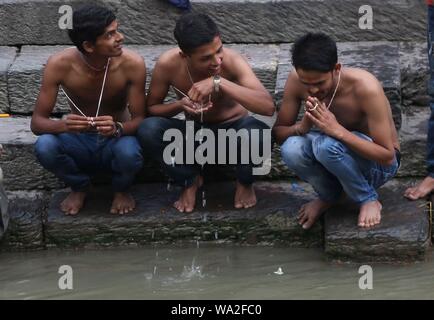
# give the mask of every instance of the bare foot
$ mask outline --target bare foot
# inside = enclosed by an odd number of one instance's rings
[[[376,200],[376,201],[367,202],[360,207],[360,211],[358,221],[358,226],[360,227],[367,228],[371,227],[380,223],[381,219],[381,214],[382,206],[380,202]]]
[[[237,181],[234,202],[234,207],[238,209],[243,208],[248,208],[252,207],[256,205],[257,201],[254,189],[252,184],[248,186],[242,184]]]
[[[189,213],[193,211],[195,206],[196,198],[196,193],[198,189],[202,186],[203,182],[203,178],[200,176],[198,176],[190,187],[184,189],[181,194],[180,197],[173,205],[179,212],[184,212]]]
[[[116,214],[115,213],[121,214],[121,215],[132,211],[135,207],[135,201],[131,194],[123,192],[115,192],[114,197],[110,211],[110,213]]]
[[[329,208],[332,204],[324,201],[320,199],[316,199],[312,201],[305,204],[300,208],[298,217],[300,225],[305,229],[311,228],[325,210]]]
[[[434,191],[434,178],[427,176],[422,182],[417,185],[418,186],[408,188],[404,193],[405,197],[411,200],[416,200],[422,198],[423,198],[429,194],[433,191]]]
[[[84,192],[76,192],[72,191],[63,201],[60,206],[60,209],[67,215],[76,215],[80,210],[83,206],[86,195],[86,193]]]

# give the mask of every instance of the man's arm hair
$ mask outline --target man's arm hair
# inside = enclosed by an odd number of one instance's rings
[[[154,68],[152,75],[149,91],[147,98],[147,111],[150,115],[155,116],[170,117],[174,116],[178,114],[182,111],[182,105],[179,101],[171,102],[173,103],[164,104],[164,100],[169,90],[170,86],[170,81],[169,76],[171,72],[164,55],[158,59],[158,60]]]
[[[126,135],[134,135],[138,127],[145,116],[145,99],[146,77],[146,67],[145,62],[141,56],[133,52],[127,61],[126,70],[130,82],[130,86],[128,94],[129,110],[132,119],[123,123],[123,133]]]
[[[241,55],[233,51],[229,51],[233,56],[233,60],[230,67],[231,67],[232,71],[236,78],[236,82],[233,82],[227,79],[222,79],[220,85],[226,94],[252,112],[258,114],[271,116],[275,113],[275,108],[273,100],[271,96],[257,77],[248,63]]]
[[[278,112],[276,121],[273,127],[273,135],[275,138],[277,143],[281,144],[290,136],[297,134],[294,125],[296,122],[300,107],[300,100],[297,93],[297,79],[294,71],[289,74],[285,86],[284,90],[284,94],[281,107]]]
[[[32,132],[38,135],[45,133],[59,133],[66,132],[66,122],[63,120],[52,120],[49,118],[54,108],[56,101],[58,92],[58,88],[61,82],[62,77],[65,73],[65,69],[61,63],[61,57],[57,55],[49,57],[44,71],[40,91],[33,112],[31,123],[31,128]]]

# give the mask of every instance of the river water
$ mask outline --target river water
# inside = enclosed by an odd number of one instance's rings
[[[434,263],[431,259],[425,262],[403,265],[372,265],[372,289],[361,290],[359,282],[366,284],[366,273],[359,273],[360,264],[339,264],[328,262],[321,249],[301,249],[262,247],[214,246],[200,244],[193,247],[157,246],[151,247],[69,251],[50,250],[34,252],[12,253],[0,252],[0,299],[185,299],[286,299],[434,299]],[[65,277],[70,274],[59,273],[59,269],[63,264],[71,267],[72,277],[68,278],[73,288],[61,290],[58,283],[65,284]]]

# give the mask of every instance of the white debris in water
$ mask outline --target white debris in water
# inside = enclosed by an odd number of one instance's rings
[[[279,267],[277,271],[273,272],[278,275],[283,275],[284,274],[281,267]]]
[[[157,270],[157,266],[154,266],[153,275],[156,275]]]

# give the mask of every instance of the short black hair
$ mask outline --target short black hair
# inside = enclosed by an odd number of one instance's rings
[[[190,54],[197,48],[205,44],[212,42],[215,37],[220,35],[219,29],[213,20],[208,15],[200,13],[186,13],[179,18],[174,29],[174,36],[181,50],[186,54]]]
[[[94,4],[86,4],[73,11],[73,28],[68,30],[68,34],[71,40],[80,51],[84,53],[83,42],[88,41],[94,44],[96,41],[97,37],[101,36],[104,32],[106,27],[112,23],[116,18],[115,14],[110,10],[102,6]]]
[[[308,33],[297,39],[294,44],[292,50],[292,62],[295,69],[302,69],[308,71],[328,72],[333,70],[338,60],[337,53],[337,47],[335,41],[327,35],[323,33]]]

